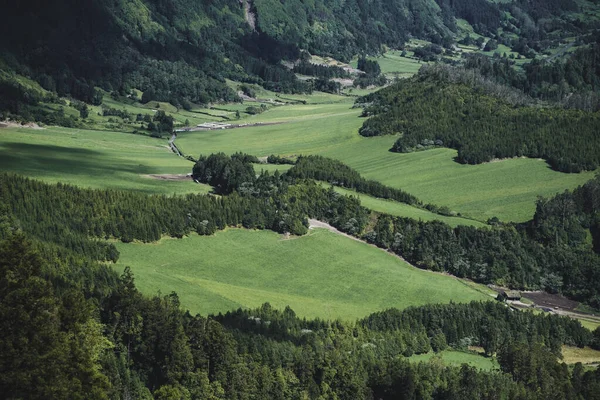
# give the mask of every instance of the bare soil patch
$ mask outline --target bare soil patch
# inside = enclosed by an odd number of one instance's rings
[[[554,294],[550,294],[545,292],[539,291],[533,291],[531,292],[521,292],[522,296],[533,301],[537,306],[552,308],[558,307],[558,308],[569,311],[574,311],[580,304],[576,301],[568,299],[560,295]]]
[[[141,175],[148,178],[150,178],[159,180],[174,181],[192,181],[192,177],[191,175],[183,174],[149,174],[145,175]]]
[[[11,121],[0,121],[0,128],[20,128],[41,129],[46,129],[41,127],[36,123],[32,122],[23,124],[17,122]]]

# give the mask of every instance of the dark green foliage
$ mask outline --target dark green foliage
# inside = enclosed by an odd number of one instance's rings
[[[350,76],[348,72],[341,67],[315,64],[303,60],[294,66],[293,71],[299,74],[313,76],[326,79],[337,78],[346,78]]]
[[[482,75],[495,80],[500,83],[514,87],[533,97],[558,103],[567,108],[573,108],[588,111],[597,111],[600,107],[600,98],[598,94],[600,87],[600,47],[597,43],[579,49],[565,57],[554,60],[534,60],[524,65],[522,71],[512,67],[513,62],[503,59],[493,59],[480,55],[469,55],[464,66],[469,69],[475,69]]]
[[[287,175],[294,178],[309,179],[313,179],[327,182],[337,186],[354,189],[359,192],[368,194],[377,197],[391,199],[409,204],[417,205],[421,204],[417,198],[401,190],[388,187],[376,181],[369,181],[365,179],[356,171],[339,161],[319,156],[302,156],[298,158],[295,166],[286,172]]]
[[[162,110],[158,110],[152,118],[152,121],[148,123],[148,128],[152,133],[153,136],[162,137],[163,133],[167,134],[171,134],[173,131],[174,119],[172,116],[168,115]]]
[[[214,187],[216,192],[220,194],[228,194],[239,188],[242,184],[247,183],[252,184],[256,178],[256,174],[251,164],[238,157],[230,157],[222,153],[217,154],[211,154],[209,157],[201,156],[193,167],[193,178],[201,182],[209,184]]]
[[[254,106],[248,106],[245,111],[247,114],[254,115],[260,114],[267,110],[267,106],[265,104],[261,104],[260,107]]]
[[[425,46],[417,48],[414,52],[414,56],[423,60],[424,61],[433,61],[437,60],[438,56],[443,53],[443,48],[438,45],[433,44],[431,45]]]
[[[130,113],[125,110],[120,110],[110,107],[106,106],[102,106],[102,115],[105,116],[117,116],[124,119],[133,120],[133,114]],[[148,115],[149,117],[149,114],[145,114]]]
[[[272,164],[280,164],[278,165],[285,164],[289,164],[293,165],[297,162],[289,158],[281,157],[277,155],[272,155],[267,156],[267,163]]]
[[[516,106],[508,102],[503,94],[493,96],[485,93],[480,89],[461,84],[452,83],[444,77],[444,69],[422,69],[417,77],[396,84],[358,100],[368,104],[362,115],[374,115],[361,126],[360,133],[364,136],[370,136],[402,133],[391,150],[399,152],[409,152],[435,146],[443,146],[458,149],[457,162],[475,164],[497,159],[522,156],[546,159],[554,169],[565,172],[576,172],[595,169],[600,163],[600,139],[596,133],[600,127],[600,115],[588,112],[528,106]]]
[[[109,343],[102,335],[101,327],[92,315],[93,307],[84,298],[82,292],[73,287],[59,297],[55,294],[53,285],[42,276],[42,270],[48,270],[47,262],[36,253],[33,247],[20,233],[0,242],[0,325],[4,328],[0,341],[0,389],[4,398],[18,398],[41,399],[45,398],[104,399],[110,382],[100,371],[98,356],[109,347]]]
[[[335,94],[340,92],[341,88],[341,84],[337,81],[322,79],[320,78],[315,80],[308,80],[312,85],[313,90],[315,90],[329,93],[333,93]]]
[[[369,60],[364,57],[360,57],[357,63],[357,69],[361,70],[361,71],[365,72],[365,74],[374,76],[378,76],[381,72],[380,66],[376,60]]]
[[[484,48],[484,51],[492,51],[497,49],[498,47],[498,43],[496,40],[492,39],[490,39],[486,44]]]
[[[240,89],[241,89],[244,94],[249,97],[254,98],[256,97],[256,93],[254,89],[251,87],[247,85],[241,85]]]
[[[556,355],[560,354],[562,344],[582,347],[590,343],[591,335],[577,320],[563,318],[556,315],[537,315],[526,312],[516,312],[509,307],[497,302],[473,302],[469,304],[430,305],[419,307],[409,308],[403,311],[392,309],[372,314],[359,322],[366,328],[377,331],[416,329],[421,324],[432,340],[440,334],[450,346],[460,348],[462,342],[468,339],[474,345],[484,346],[492,336],[496,337],[498,350],[515,343],[539,343],[544,345]]]

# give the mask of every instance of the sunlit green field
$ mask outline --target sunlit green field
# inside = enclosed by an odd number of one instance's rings
[[[229,229],[208,237],[194,235],[181,239],[165,239],[155,244],[116,244],[121,254],[116,269],[121,270],[128,264],[136,276],[136,285],[147,294],[178,292],[184,307],[203,314],[223,312],[240,307],[256,307],[267,301],[277,308],[292,307],[300,316],[351,319],[365,316],[375,311],[393,307],[401,308],[431,303],[466,302],[473,300],[487,300],[491,298],[453,277],[414,268],[392,255],[374,247],[321,229],[313,230],[306,236],[286,240],[273,231],[251,231],[239,229]]]
[[[149,178],[146,174],[186,174],[192,171],[192,163],[173,154],[167,147],[167,141],[133,134],[59,128],[53,128],[38,130],[17,128],[17,129],[0,129],[0,170],[4,172],[13,172],[49,182],[60,182],[74,184],[84,187],[134,190],[150,193],[173,194],[207,192],[210,188],[205,185],[196,184],[191,181],[166,181]]]
[[[479,227],[485,226],[485,224],[474,220],[458,217],[452,217],[436,214],[424,209],[417,208],[407,204],[391,200],[377,198],[351,190],[338,187],[334,187],[335,191],[344,195],[359,197],[362,206],[377,212],[390,214],[391,215],[421,220],[426,222],[436,220],[441,221],[453,227],[460,225],[467,225]]]
[[[351,109],[353,100],[349,99],[344,103],[313,105],[293,105],[274,108],[260,115],[250,117],[246,121],[277,123],[272,125],[220,131],[182,133],[178,139],[178,145],[186,153],[194,156],[221,151],[228,153],[240,151],[259,156],[274,154],[286,155],[317,154],[338,159],[359,171],[366,178],[377,180],[387,185],[405,190],[427,203],[447,206],[452,210],[465,216],[483,221],[494,216],[507,221],[524,221],[531,218],[535,210],[535,202],[538,196],[550,196],[582,184],[594,176],[593,172],[577,174],[565,174],[551,170],[543,160],[518,158],[472,166],[459,164],[453,161],[457,151],[449,149],[436,149],[408,154],[393,153],[389,151],[396,138],[388,136],[382,137],[364,138],[357,134],[362,122],[359,109]]]
[[[600,351],[589,348],[590,347],[581,348],[570,346],[563,346],[562,349],[563,361],[568,364],[574,364],[580,362],[583,364],[600,364]]]
[[[411,356],[407,359],[414,362],[436,362],[448,365],[458,365],[467,364],[478,369],[487,370],[499,369],[499,365],[496,359],[483,356],[483,355],[452,350],[446,350],[439,353],[430,353]]]
[[[369,60],[377,61],[380,66],[382,73],[389,77],[399,76],[400,77],[408,77],[417,73],[420,68],[424,63],[418,60],[401,56],[402,51],[398,50],[390,50],[379,56],[375,57],[368,57]],[[356,60],[351,64],[356,68],[357,64]]]

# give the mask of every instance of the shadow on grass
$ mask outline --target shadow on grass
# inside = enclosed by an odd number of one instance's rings
[[[34,175],[38,174],[48,176],[82,175],[95,176],[109,175],[116,172],[122,172],[138,174],[143,173],[150,173],[148,167],[141,165],[137,165],[107,157],[107,153],[93,150],[58,146],[21,143],[5,143],[0,146],[0,170]]]

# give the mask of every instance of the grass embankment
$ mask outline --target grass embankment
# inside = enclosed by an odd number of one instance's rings
[[[121,270],[128,264],[136,276],[136,285],[147,294],[178,292],[184,307],[203,314],[223,312],[240,307],[256,307],[267,301],[279,309],[289,305],[301,316],[312,317],[354,319],[391,307],[403,308],[431,303],[466,302],[473,300],[489,300],[487,296],[449,276],[416,269],[394,256],[372,246],[320,229],[313,230],[306,236],[285,240],[273,231],[252,231],[237,229],[229,229],[208,237],[192,236],[181,239],[165,239],[155,244],[117,244],[121,256],[116,268]]]
[[[338,159],[354,168],[366,178],[376,180],[395,188],[400,188],[416,196],[425,202],[448,207],[464,216],[484,221],[494,216],[506,221],[525,221],[531,218],[535,210],[535,202],[538,196],[550,196],[582,184],[594,176],[593,172],[577,174],[565,174],[551,170],[543,160],[519,158],[477,165],[463,165],[455,162],[456,151],[449,149],[436,149],[406,154],[388,152],[397,137],[381,137],[365,138],[358,135],[358,129],[362,123],[359,109],[351,109],[352,102],[349,98],[345,103],[314,105],[292,105],[274,108],[260,115],[247,118],[247,122],[275,122],[279,124],[221,131],[182,133],[178,139],[178,145],[186,154],[197,155],[222,151],[226,153],[242,151],[259,156],[274,154],[284,155],[317,154]]]
[[[210,190],[210,186],[195,184],[191,180],[181,181],[171,181],[157,180],[144,176],[148,174],[186,174],[192,171],[192,163],[175,155],[167,148],[167,141],[133,134],[72,129],[51,127],[53,128],[38,130],[18,128],[0,129],[0,170],[25,175],[48,182],[60,182],[73,184],[84,187],[132,190],[161,194],[201,193]]]

